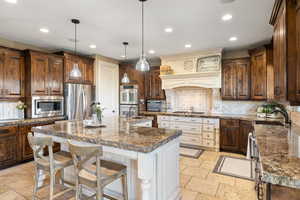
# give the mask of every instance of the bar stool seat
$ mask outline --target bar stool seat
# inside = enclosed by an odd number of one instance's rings
[[[71,154],[68,152],[60,151],[53,154],[54,164],[56,168],[63,168],[67,167],[74,164],[73,163],[73,162]],[[49,156],[45,156],[46,160],[44,159],[38,159],[36,160],[37,164],[43,166],[44,170],[50,169],[50,160]]]
[[[100,161],[101,165],[101,170],[100,168],[101,174],[101,179],[100,184],[101,182],[101,187],[104,187],[117,179],[122,177],[122,176],[126,175],[126,166],[114,162],[103,160]],[[87,166],[83,169],[79,171],[79,175],[80,181],[91,187],[96,187],[97,185],[96,164],[92,164]]]

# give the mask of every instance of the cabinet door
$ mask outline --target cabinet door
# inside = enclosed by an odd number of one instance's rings
[[[2,168],[7,167],[16,163],[17,161],[18,146],[17,139],[17,134],[18,128],[16,127],[0,127],[0,168]]]
[[[220,148],[225,151],[235,152],[239,152],[239,120],[226,120],[222,119],[221,121],[220,144]]]
[[[277,100],[286,100],[286,22],[285,7],[278,15],[277,21],[274,27],[273,43],[274,51],[273,53],[274,57],[274,98]]]
[[[4,78],[3,86],[5,97],[9,98],[10,97],[20,97],[24,95],[23,90],[23,85],[24,73],[23,75],[24,69],[24,57],[19,54],[21,53],[12,51],[7,51],[7,53],[5,56]]]
[[[267,99],[267,64],[266,51],[267,50],[263,49],[259,51],[252,54],[251,57],[251,98],[254,100],[263,100]]]
[[[295,68],[296,80],[295,79],[296,83],[295,93],[296,93],[295,97],[297,102],[300,102],[300,56],[298,56],[297,59],[297,64]],[[297,50],[297,54],[300,55],[300,1],[298,1],[297,9],[296,20],[296,40]]]
[[[94,82],[94,62],[92,60],[88,60],[87,63],[85,70],[85,83],[90,84],[92,84],[93,86]]]
[[[50,94],[53,95],[63,95],[63,58],[51,57],[49,59],[49,66],[48,70],[49,70],[48,76],[49,76],[48,86],[50,89]]]
[[[239,146],[239,151],[244,154],[246,155],[247,152],[248,138],[249,133],[253,131],[253,126],[251,121],[240,121],[240,129]]]
[[[32,94],[35,95],[47,95],[48,93],[48,82],[47,78],[48,74],[48,58],[46,57],[48,56],[35,54],[31,56],[31,86]]]
[[[2,97],[2,96],[4,92],[3,93],[3,89],[4,85],[3,87],[4,79],[4,70],[5,56],[4,52],[0,52],[0,97]]]
[[[242,59],[244,60],[239,60],[236,62],[236,66],[237,80],[236,84],[237,89],[236,94],[236,98],[240,100],[246,100],[250,99],[250,63],[249,59]]]
[[[28,140],[27,136],[30,131],[31,133],[31,130],[32,126],[21,126],[19,129],[20,140],[21,148],[21,160],[23,161],[33,159],[33,152],[31,147],[28,141]]]
[[[227,100],[232,100],[236,99],[236,74],[235,63],[233,62],[224,62],[222,68],[222,99]]]

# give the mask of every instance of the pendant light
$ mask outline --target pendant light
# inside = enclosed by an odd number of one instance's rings
[[[146,57],[144,53],[144,2],[147,0],[139,0],[142,4],[142,52],[140,56],[140,58],[136,65],[136,69],[140,71],[148,71],[150,70],[150,66],[146,59]]]
[[[82,74],[79,68],[78,63],[74,63],[73,66],[73,67],[70,73],[70,76],[74,78],[79,78],[83,75]],[[77,19],[71,19],[71,21],[75,26],[75,42],[74,40],[75,46],[75,55],[77,55],[77,25],[81,22]]]
[[[124,73],[123,77],[121,81],[123,84],[127,84],[130,83],[130,80],[127,74],[128,73]],[[124,60],[128,59],[127,58],[127,47],[129,43],[127,42],[123,42],[124,48]]]

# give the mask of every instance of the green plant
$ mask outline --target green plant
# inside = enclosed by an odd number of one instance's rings
[[[274,112],[274,110],[279,109],[286,112],[286,110],[285,106],[274,101],[271,101],[267,103],[263,105],[262,104],[263,109],[262,112],[265,113],[269,114]]]
[[[26,106],[23,102],[19,101],[16,106],[17,109],[19,110],[23,110],[27,108],[27,104]]]

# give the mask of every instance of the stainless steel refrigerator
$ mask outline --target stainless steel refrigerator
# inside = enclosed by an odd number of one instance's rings
[[[69,120],[83,120],[88,118],[91,117],[92,112],[91,109],[91,105],[95,100],[95,90],[94,86],[81,84],[74,84],[68,83],[66,84],[65,85],[65,104],[66,112],[65,112]]]

